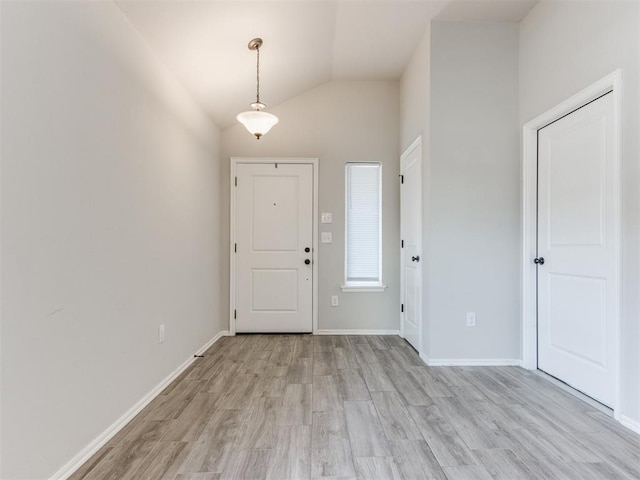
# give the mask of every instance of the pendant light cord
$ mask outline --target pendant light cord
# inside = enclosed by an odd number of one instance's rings
[[[260,78],[259,74],[260,72],[259,68],[260,54],[260,50],[259,46],[256,50],[257,54],[257,65],[256,69],[257,73],[257,103],[260,103]]]

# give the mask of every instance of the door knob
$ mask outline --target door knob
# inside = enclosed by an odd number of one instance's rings
[[[303,250],[307,253],[311,252],[310,251],[310,248],[308,247],[307,247]]]
[[[534,261],[535,264],[542,265],[546,262],[545,261],[543,257],[538,257],[540,258],[535,258]]]
[[[420,258],[419,256],[412,256],[411,259],[414,262],[419,262]]]
[[[304,262],[307,266],[308,265],[311,263],[311,260],[309,259],[305,259]]]

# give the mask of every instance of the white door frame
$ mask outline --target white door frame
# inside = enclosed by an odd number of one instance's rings
[[[316,335],[318,328],[318,205],[318,158],[291,158],[269,157],[231,157],[230,162],[230,242],[229,246],[230,264],[230,292],[229,329],[230,335],[236,335],[236,324],[234,316],[235,296],[235,276],[236,258],[235,254],[236,232],[236,210],[235,179],[237,175],[237,164],[310,164],[313,168],[313,223],[312,242],[313,282],[312,299],[312,332]]]
[[[420,171],[422,172],[423,161],[422,148],[422,135],[419,135],[409,147],[402,153],[400,161],[400,170],[402,174],[402,168],[403,160],[412,153],[414,149],[419,149],[419,153],[417,162],[420,164]],[[419,332],[418,349],[418,355],[422,354],[423,350],[423,327],[422,323],[423,317],[422,300],[416,308],[417,323]],[[401,299],[404,303],[405,297],[405,282],[402,270],[404,267],[404,251],[401,247],[400,252],[401,279],[400,284]],[[422,269],[423,262],[418,262],[417,272],[422,298],[423,267]],[[405,339],[404,328],[404,320],[405,312],[400,312],[400,336]],[[417,207],[419,218],[422,218],[422,189],[421,187],[420,202]],[[420,254],[424,261],[422,245],[422,226],[421,224],[420,237]],[[401,203],[400,207],[401,217],[400,233],[402,236],[402,192],[400,196]]]
[[[537,219],[537,161],[538,155],[537,134],[538,130],[609,92],[613,95],[614,112],[613,139],[613,164],[615,189],[614,194],[614,216],[612,220],[614,225],[615,273],[613,285],[615,301],[615,319],[613,328],[614,340],[617,349],[614,368],[615,382],[614,417],[619,420],[621,347],[620,340],[621,298],[620,294],[621,276],[621,187],[620,168],[621,164],[622,80],[622,71],[619,69],[612,73],[524,125],[523,130],[523,195],[522,200],[523,214],[522,233],[523,237],[522,266],[522,366],[527,369],[533,370],[537,369],[537,294],[536,267],[533,261],[536,255]]]

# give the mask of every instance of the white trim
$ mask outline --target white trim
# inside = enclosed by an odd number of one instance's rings
[[[625,427],[640,435],[640,422],[637,421],[631,418],[624,415],[620,415],[619,420],[620,423]]]
[[[285,158],[277,157],[230,157],[230,241],[229,248],[230,268],[229,272],[230,276],[229,328],[231,336],[236,334],[234,314],[235,298],[235,254],[234,249],[236,229],[236,203],[234,187],[238,164],[266,164],[270,163],[291,164],[311,164],[313,168],[313,229],[312,236],[313,246],[312,250],[313,254],[312,261],[314,266],[313,271],[312,316],[312,330],[315,334],[318,329],[318,258],[319,245],[318,232],[319,215],[318,210],[318,203],[319,159],[298,157]]]
[[[502,366],[521,366],[521,359],[428,359],[422,356],[420,357],[426,362],[428,366],[479,366],[483,367]]]
[[[423,289],[423,270],[422,266],[424,262],[422,234],[422,221],[423,217],[422,212],[423,193],[422,188],[422,178],[420,184],[420,200],[416,206],[418,210],[418,216],[421,220],[421,224],[418,230],[419,239],[418,243],[420,250],[416,253],[423,257],[423,262],[418,263],[417,268],[420,289]],[[418,136],[406,150],[401,154],[400,163],[400,172],[403,176],[403,160],[412,153],[414,149],[419,148],[418,162],[421,176],[423,175],[422,171],[423,165],[422,134]],[[418,352],[422,359],[423,347],[423,325],[422,321],[423,317],[422,302],[422,298],[420,298],[419,304],[415,306],[419,337],[418,338]],[[404,255],[405,251],[402,247],[400,250],[400,266],[401,270],[400,287],[400,301],[403,306],[406,302],[405,280],[403,271],[405,260]],[[404,321],[406,313],[404,307],[400,313],[400,336],[405,339],[404,326]],[[400,197],[400,237],[403,232],[402,223],[402,191]]]
[[[384,292],[388,287],[385,285],[370,286],[362,285],[360,286],[342,285],[340,289],[344,292],[353,293],[363,293],[380,292]]]
[[[187,360],[143,397],[124,414],[77,454],[68,462],[49,478],[49,480],[60,480],[68,478],[76,471],[136,416],[142,410],[153,400],[172,382],[196,360],[196,356],[192,356]],[[199,355],[203,353],[222,337],[230,335],[228,331],[221,331],[199,349],[195,354]]]
[[[314,333],[318,335],[377,335],[399,335],[399,330],[360,330],[356,329],[348,330],[338,329],[334,330],[326,329],[321,329],[323,330],[318,330]]]
[[[523,182],[522,205],[522,289],[521,293],[522,309],[522,367],[532,370],[537,368],[537,319],[536,296],[535,267],[532,260],[535,256],[536,236],[537,135],[539,129],[612,90],[614,106],[614,174],[616,189],[614,193],[614,245],[616,245],[616,273],[613,287],[617,298],[614,328],[615,343],[619,347],[614,368],[615,382],[614,417],[619,421],[620,401],[620,357],[621,353],[620,342],[620,312],[621,298],[620,294],[621,276],[621,205],[621,181],[620,176],[621,154],[622,90],[622,70],[619,69],[546,112],[525,124],[523,128],[523,156],[522,160]]]

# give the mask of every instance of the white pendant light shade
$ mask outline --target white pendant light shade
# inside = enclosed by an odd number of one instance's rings
[[[237,120],[244,125],[246,129],[258,139],[269,131],[272,127],[278,123],[279,119],[274,115],[267,112],[256,110],[241,112],[241,113],[237,115]]]

